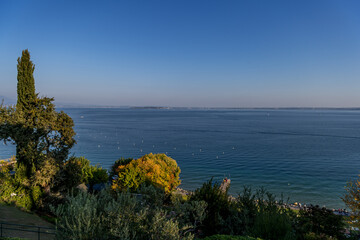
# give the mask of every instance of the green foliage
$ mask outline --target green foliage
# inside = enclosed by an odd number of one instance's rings
[[[243,191],[239,194],[237,200],[236,198],[236,203],[238,207],[239,212],[238,216],[239,220],[238,230],[240,230],[235,233],[242,235],[245,234],[249,234],[252,232],[258,212],[258,208],[256,200],[256,194],[253,193],[251,188],[246,186],[244,186]]]
[[[142,184],[135,192],[139,198],[152,208],[162,208],[168,199],[168,196],[163,189],[155,187],[152,185],[148,185]]]
[[[33,186],[31,189],[31,194],[34,204],[39,207],[40,205],[40,200],[43,194],[43,192],[40,186]]]
[[[48,159],[53,159],[57,166],[62,164],[68,155],[69,151],[76,141],[73,138],[75,134],[73,130],[73,121],[68,115],[62,112],[59,113],[55,111],[55,107],[51,98],[37,98],[30,105],[31,109],[24,110],[15,108],[11,106],[8,107],[0,106],[0,140],[11,141],[16,144],[17,175],[19,175],[18,179],[29,179],[34,176],[36,171],[41,169],[42,163]]]
[[[353,214],[350,216],[351,222],[352,227],[360,228],[360,176],[359,174],[359,178],[355,180],[349,181],[345,187],[346,193],[342,199],[346,205],[350,210]]]
[[[206,211],[207,203],[204,201],[176,201],[174,204],[173,211],[175,219],[178,221],[179,225],[183,232],[190,232],[195,233],[198,228],[203,222],[206,216]]]
[[[29,100],[31,101],[30,102],[35,100],[36,96],[35,91],[35,83],[33,75],[34,69],[35,71],[35,66],[30,59],[30,54],[28,50],[27,49],[22,51],[22,57],[17,59],[18,63],[17,68],[18,73],[17,76],[18,83],[17,84],[17,108],[21,109],[23,108],[27,109],[28,108]]]
[[[18,185],[13,185],[12,182],[6,181],[4,183],[3,181],[1,188],[0,197],[1,201],[6,203],[9,204],[13,204],[18,207],[28,211],[32,209],[33,205],[33,201],[31,198],[31,194],[28,189],[26,189]]]
[[[261,240],[260,238],[256,238],[241,236],[222,235],[212,235],[214,236],[210,236],[203,239],[204,240]]]
[[[71,148],[75,143],[74,137],[75,133],[73,129],[74,124],[71,118],[63,112],[56,112],[53,102],[54,99],[45,97],[41,98],[35,93],[35,84],[33,76],[34,69],[34,64],[31,62],[28,50],[23,50],[21,58],[18,59],[18,85],[17,87],[18,99],[16,106],[0,106],[0,140],[5,143],[10,142],[16,145],[16,160],[15,187],[22,189],[27,194],[26,198],[30,197],[33,203],[38,201],[39,191],[36,190],[38,185],[48,193],[52,184],[56,172],[66,159]]]
[[[31,179],[33,185],[36,186],[40,186],[46,193],[50,193],[50,188],[53,187],[55,181],[60,168],[56,163],[55,160],[50,158],[51,159],[46,159],[42,162],[40,164],[39,168],[35,173],[35,174]]]
[[[282,200],[276,201],[275,196],[262,188],[254,192],[246,186],[237,199],[231,198],[227,192],[220,189],[220,184],[214,183],[210,180],[192,194],[189,200],[185,200],[181,197],[167,194],[164,189],[158,188],[151,185],[141,185],[135,193],[124,191],[113,191],[106,189],[97,194],[92,194],[80,191],[77,195],[71,194],[65,203],[53,209],[58,218],[57,226],[59,230],[58,239],[162,239],[191,239],[195,236],[201,237],[212,236],[204,239],[254,239],[252,237],[270,240],[315,239],[343,239],[342,227],[335,228],[338,235],[330,234],[334,229],[332,224],[336,219],[324,212],[320,214],[313,212],[299,212],[299,216],[285,206]],[[320,233],[312,224],[320,223],[322,229]],[[323,231],[324,226],[329,229],[327,233]],[[214,235],[215,234],[229,234],[227,235]]]
[[[206,202],[202,201],[184,201],[180,198],[170,200],[169,195],[165,193],[162,189],[157,188],[151,185],[141,185],[137,191],[136,191],[138,199],[144,204],[145,204],[151,209],[158,209],[163,211],[164,207],[168,211],[169,211],[172,219],[178,223],[179,230],[182,235],[187,235],[184,233],[194,233],[199,225],[201,224],[205,217]]]
[[[220,184],[214,183],[210,180],[200,188],[196,190],[190,200],[200,200],[205,201],[207,205],[206,212],[206,216],[200,228],[206,237],[216,234],[247,235],[271,240],[274,239],[294,239],[295,237],[292,227],[291,211],[285,207],[282,201],[279,202],[275,201],[275,197],[264,189],[260,189],[254,193],[246,186],[237,199],[231,199],[227,192],[220,189]]]
[[[151,219],[152,224],[148,224],[148,233],[147,237],[150,239],[157,240],[166,240],[171,239],[176,240],[180,240],[181,238],[179,234],[179,230],[178,223],[172,219],[167,218],[167,212],[159,210],[155,212],[155,213]]]
[[[115,176],[117,176],[117,170],[119,166],[123,166],[128,164],[134,159],[132,158],[128,158],[126,159],[122,157],[122,158],[119,159],[115,161],[116,162],[112,165],[111,169],[110,174],[109,173],[111,179],[109,180],[113,180],[112,178]]]
[[[128,189],[132,190],[136,190],[140,185],[145,184],[149,184],[162,189],[167,193],[169,193],[175,189],[180,183],[179,175],[180,173],[180,169],[177,164],[175,160],[169,157],[164,154],[154,154],[150,153],[138,159],[131,161],[124,165],[120,162],[116,163],[119,164],[115,171],[117,177],[113,181],[112,187],[115,191],[117,189],[124,190]],[[123,160],[127,162],[129,160]]]
[[[206,236],[208,236],[220,233],[228,234],[232,234],[235,226],[228,224],[236,214],[236,207],[233,202],[229,198],[228,193],[220,190],[220,184],[216,183],[213,183],[212,179],[205,183],[204,183],[202,187],[196,190],[192,196],[191,195],[190,201],[203,201],[207,204],[206,211],[206,216],[202,224],[201,229]]]
[[[256,201],[258,209],[256,215],[254,224],[252,232],[252,236],[260,237],[265,239],[274,240],[278,240],[282,239],[287,240],[295,239],[295,235],[292,228],[292,220],[290,216],[291,211],[284,204],[282,200],[277,202],[274,195],[262,188],[257,191],[256,196]]]
[[[88,179],[88,183],[92,186],[96,184],[105,183],[109,182],[108,181],[109,176],[107,170],[102,168],[103,167],[95,166],[90,166],[91,170],[92,177]]]
[[[22,208],[26,210],[31,210],[34,204],[33,200],[31,197],[32,194],[31,189],[26,188],[19,184],[14,177],[15,176],[10,175],[9,170],[8,168],[4,167],[0,169],[0,177],[1,175],[0,182],[0,202],[3,202],[7,204],[13,204],[20,208]],[[36,196],[34,197],[36,198],[40,196],[42,192],[37,192],[37,189],[35,189],[34,192]]]
[[[58,216],[58,220],[56,224],[57,231],[56,232],[56,239],[90,239],[100,239],[103,233],[101,224],[102,220],[102,216],[100,214],[100,208],[98,200],[95,195],[88,194],[80,192],[77,196],[71,195],[67,198],[68,204],[60,205],[56,208],[54,208],[54,213]]]
[[[100,167],[96,166],[91,166],[89,160],[84,157],[72,157],[67,161],[66,161],[62,170],[60,174],[62,181],[59,181],[59,183],[66,191],[77,186],[82,183],[87,184],[93,185],[99,183],[106,183],[108,180],[108,175],[106,170]]]
[[[136,195],[125,192],[113,192],[108,189],[102,191],[98,194],[92,194],[80,192],[76,195],[72,194],[68,197],[66,203],[52,208],[58,219],[56,226],[59,231],[57,231],[57,239],[132,239],[134,240],[147,239],[193,239],[193,235],[182,233],[178,223],[165,208],[161,209],[149,205],[141,199],[138,199]]]
[[[305,209],[300,210],[297,224],[298,230],[301,234],[305,235],[309,235],[309,237],[313,235],[319,237],[314,239],[327,239],[325,238],[319,238],[321,237],[334,237],[338,239],[345,239],[343,232],[344,226],[343,216],[336,215],[331,211],[325,208],[321,208],[318,206],[312,206]]]

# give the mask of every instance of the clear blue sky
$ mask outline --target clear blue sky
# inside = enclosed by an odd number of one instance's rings
[[[343,0],[279,1],[258,0],[237,1],[167,1],[16,1],[0,1],[0,96],[16,100],[16,64],[22,50],[28,48],[36,66],[35,73],[36,88],[40,95],[55,97],[57,103],[91,104],[121,106],[158,105],[162,106],[239,107],[360,107],[360,1]]]

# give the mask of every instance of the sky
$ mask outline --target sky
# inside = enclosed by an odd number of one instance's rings
[[[0,4],[0,96],[9,102],[16,101],[17,61],[23,49],[28,49],[35,66],[36,91],[42,96],[55,97],[55,103],[76,106],[162,106],[185,107],[360,107],[360,1],[356,0],[309,0],[293,1],[261,0],[189,1],[183,0],[165,1],[38,1],[2,0]]]

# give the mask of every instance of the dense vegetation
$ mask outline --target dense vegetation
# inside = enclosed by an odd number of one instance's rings
[[[180,169],[177,165],[176,161],[172,159],[164,154],[153,154],[151,153],[138,159],[129,161],[129,162],[124,161],[124,165],[118,162],[114,170],[114,178],[112,186],[113,190],[117,189],[124,190],[128,189],[135,190],[142,184],[152,184],[157,187],[162,189],[166,192],[169,193],[175,189],[180,183],[179,175],[180,173]]]
[[[0,106],[0,140],[16,144],[16,169],[14,177],[9,175],[8,169],[2,172],[0,199],[6,202],[13,202],[18,205],[27,209],[31,209],[39,206],[40,200],[44,194],[49,195],[51,192],[51,188],[56,178],[55,177],[63,165],[68,156],[69,151],[75,143],[74,137],[75,133],[73,129],[74,124],[71,118],[63,112],[56,112],[52,98],[40,97],[35,92],[35,88],[33,74],[35,67],[31,61],[29,52],[25,49],[22,53],[22,57],[18,59],[18,101],[16,106]],[[8,193],[13,193],[12,198],[8,199]]]
[[[16,144],[16,155],[12,162],[0,162],[0,202],[15,205],[26,210],[40,210],[56,217],[57,239],[144,239],[169,240],[202,238],[208,240],[216,239],[223,240],[230,239],[248,240],[257,239],[276,240],[345,239],[343,218],[324,208],[313,206],[296,212],[290,209],[286,203],[264,189],[252,190],[246,186],[236,198],[228,195],[228,188],[222,187],[211,179],[192,193],[185,193],[177,189],[180,183],[180,169],[175,160],[163,154],[148,154],[138,159],[122,158],[116,161],[109,172],[98,166],[91,166],[90,161],[83,157],[68,156],[70,149],[75,144],[72,118],[63,112],[56,112],[52,98],[40,98],[35,92],[35,82],[33,77],[34,65],[31,61],[29,53],[26,49],[18,60],[18,101],[16,106],[0,106],[0,140]],[[353,218],[359,222],[360,197],[359,192],[359,181],[349,183],[347,188],[348,192],[344,199],[354,212]]]

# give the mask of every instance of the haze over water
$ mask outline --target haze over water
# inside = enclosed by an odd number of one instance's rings
[[[130,157],[137,158],[147,153],[165,153],[175,159],[181,168],[182,188],[193,190],[212,177],[218,180],[225,176],[230,177],[232,181],[230,192],[235,195],[241,190],[243,185],[249,185],[255,187],[263,186],[280,196],[281,192],[293,202],[312,203],[337,208],[344,206],[340,198],[344,191],[344,186],[349,179],[357,177],[360,167],[360,110],[276,110],[180,109],[63,109],[74,119],[77,143],[72,152],[77,156],[85,156],[94,164],[99,164],[107,169],[120,157]],[[0,145],[0,159],[14,154],[14,147]]]

